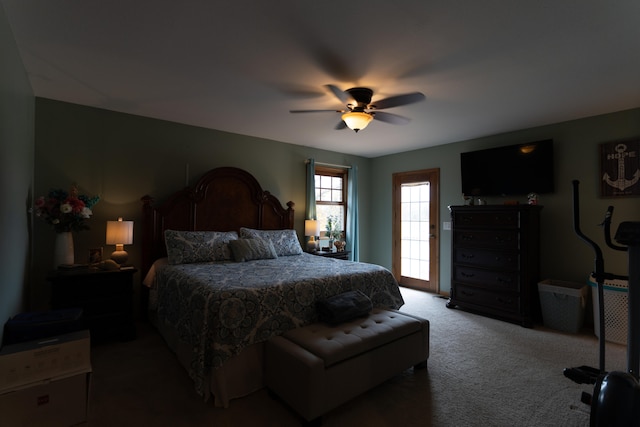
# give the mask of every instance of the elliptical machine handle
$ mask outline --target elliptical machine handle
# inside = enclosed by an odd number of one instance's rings
[[[599,246],[592,240],[582,233],[580,228],[579,201],[579,180],[572,180],[573,190],[573,214],[574,230],[578,237],[592,247],[595,253],[595,261],[594,259],[595,268],[593,274],[597,283],[597,292],[600,304],[598,308],[599,318],[599,369],[602,376],[605,372],[605,350],[606,352],[605,338],[604,285],[605,276],[604,267],[604,260],[602,252]]]
[[[579,180],[572,180],[573,188],[573,216],[574,230],[577,235],[580,238],[593,248],[595,255],[595,263],[594,276],[597,282],[600,283],[600,281],[604,282],[604,261],[602,252],[599,246],[582,232],[580,228],[579,199]]]
[[[628,252],[628,248],[625,246],[619,246],[612,242],[610,229],[611,223],[611,219],[613,215],[614,206],[609,206],[605,215],[605,218],[603,222],[605,239],[606,245],[615,250]]]

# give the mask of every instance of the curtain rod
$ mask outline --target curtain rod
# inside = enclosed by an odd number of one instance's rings
[[[339,168],[346,169],[350,169],[353,167],[351,166],[344,165],[325,163],[316,161],[315,164],[318,165],[322,166]],[[308,159],[306,161],[305,159],[305,164],[311,163],[310,162],[310,160]]]

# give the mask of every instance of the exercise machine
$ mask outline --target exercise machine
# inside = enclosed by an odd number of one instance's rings
[[[564,369],[564,375],[575,382],[583,384],[595,384],[593,394],[584,392],[581,397],[581,401],[590,406],[590,427],[610,426],[615,427],[640,426],[640,385],[639,381],[640,361],[640,221],[629,221],[620,223],[614,238],[618,244],[612,243],[610,231],[611,219],[613,215],[613,206],[609,206],[603,222],[606,245],[613,249],[628,252],[628,325],[627,348],[627,371],[605,372],[605,336],[604,281],[621,277],[606,273],[604,267],[604,259],[600,247],[580,231],[579,202],[579,181],[573,180],[573,203],[574,231],[582,240],[593,248],[595,255],[595,269],[592,274],[597,283],[599,323],[599,369],[586,366]]]

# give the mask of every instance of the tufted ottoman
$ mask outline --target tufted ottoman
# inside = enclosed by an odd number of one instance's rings
[[[429,321],[394,310],[373,309],[369,316],[335,326],[318,323],[289,331],[281,336],[271,338],[266,345],[266,386],[289,405],[307,421],[319,421],[321,415],[405,370],[411,367],[426,367],[429,351]]]

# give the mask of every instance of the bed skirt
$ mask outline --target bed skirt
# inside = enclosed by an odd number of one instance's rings
[[[264,343],[257,343],[243,349],[241,353],[226,361],[223,366],[213,369],[206,378],[205,393],[203,397],[205,401],[212,399],[215,406],[227,408],[231,400],[246,396],[264,387]],[[170,349],[175,353],[180,363],[187,372],[193,356],[193,352],[191,346],[181,341],[172,327],[156,318],[153,322]]]

